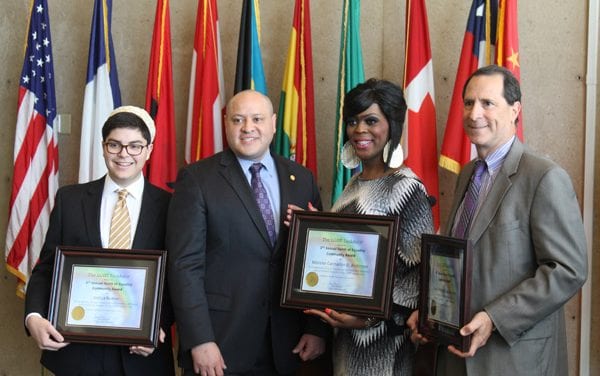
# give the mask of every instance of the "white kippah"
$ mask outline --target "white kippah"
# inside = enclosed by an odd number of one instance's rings
[[[151,144],[154,140],[156,131],[155,123],[147,111],[142,108],[135,106],[129,105],[125,105],[127,106],[122,106],[115,109],[110,113],[109,118],[119,113],[131,113],[139,117],[145,124],[150,134]]]

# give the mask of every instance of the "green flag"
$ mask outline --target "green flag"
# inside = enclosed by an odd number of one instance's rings
[[[360,36],[360,0],[344,0],[342,19],[340,51],[338,85],[335,140],[332,197],[332,205],[337,199],[350,179],[353,172],[342,165],[340,157],[342,148],[346,140],[345,131],[345,127],[342,116],[345,93],[364,81],[364,74]]]

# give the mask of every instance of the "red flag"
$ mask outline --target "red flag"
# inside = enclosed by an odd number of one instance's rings
[[[464,132],[462,119],[463,111],[462,89],[468,77],[478,68],[492,63],[493,43],[495,39],[496,25],[497,0],[473,0],[468,20],[458,68],[449,112],[444,135],[439,162],[440,166],[458,174],[464,164],[468,163],[476,153],[470,141]]]
[[[433,69],[428,28],[428,21],[425,0],[408,0],[406,16],[406,44],[404,82],[405,95],[408,108],[403,138],[406,154],[405,164],[415,172],[424,183],[429,195],[439,199],[436,118],[434,96],[434,88]],[[436,202],[432,209],[435,229],[439,230],[439,204]]]
[[[285,157],[292,159],[308,168],[317,176],[317,166],[315,132],[314,98],[310,15],[309,0],[296,0],[291,34],[277,120],[277,130],[273,146],[275,152]]]
[[[155,121],[156,133],[153,152],[145,167],[145,174],[151,183],[168,191],[172,191],[168,184],[175,181],[177,172],[174,105],[172,73],[169,0],[158,0],[157,5],[151,50],[146,99],[146,109]]]
[[[225,104],[223,98],[223,75],[217,7],[216,0],[199,0],[198,4],[189,96],[185,156],[186,163],[190,163],[209,156],[223,149],[225,143],[222,124]]]
[[[511,71],[520,83],[520,66],[519,49],[518,32],[517,9],[517,0],[499,0],[498,25],[496,49],[496,64],[504,67]],[[518,118],[517,131],[517,135],[522,142],[524,140],[523,133],[523,116],[522,110]]]
[[[26,43],[24,63],[19,81],[18,109],[14,151],[14,168],[11,198],[10,196],[8,227],[6,237],[6,268],[18,278],[17,295],[24,298],[25,285],[33,268],[39,257],[48,226],[49,218],[58,184],[58,156],[56,123],[57,117],[51,36],[47,0],[34,0],[32,4]]]

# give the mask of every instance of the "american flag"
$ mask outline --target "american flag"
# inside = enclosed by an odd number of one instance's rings
[[[39,256],[48,226],[50,212],[54,203],[54,198],[58,185],[58,158],[56,118],[57,112],[55,96],[52,50],[47,0],[34,0],[30,14],[24,61],[20,81],[14,153],[14,170],[6,243],[6,262],[8,270],[18,278],[17,295],[24,296],[25,286],[31,271]]]

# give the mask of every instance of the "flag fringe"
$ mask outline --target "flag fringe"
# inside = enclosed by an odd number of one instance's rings
[[[439,166],[456,174],[459,174],[461,169],[460,163],[446,156],[442,155],[441,154],[439,162]]]

